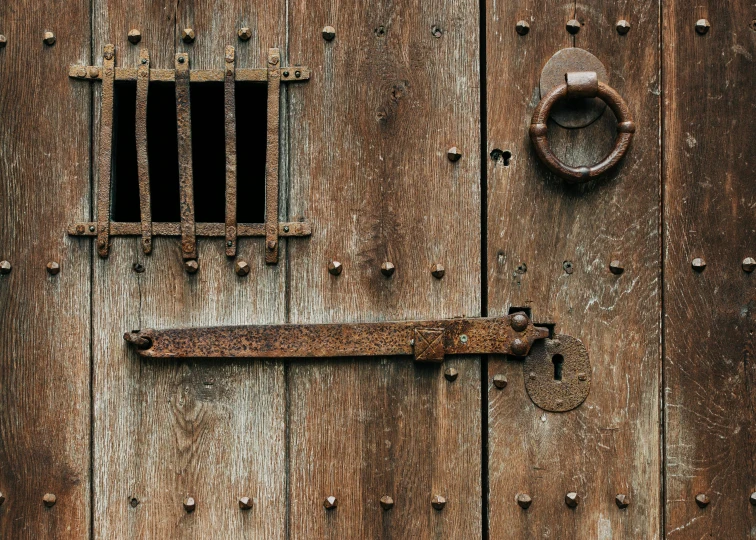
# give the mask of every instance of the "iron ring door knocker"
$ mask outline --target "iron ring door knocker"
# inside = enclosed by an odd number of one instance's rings
[[[599,81],[596,72],[568,72],[565,76],[565,82],[553,88],[547,93],[536,107],[532,118],[529,132],[531,140],[540,159],[553,173],[571,183],[582,183],[598,176],[615,166],[626,153],[635,132],[635,125],[628,107],[622,98],[613,88]],[[553,106],[562,98],[593,98],[598,96],[611,108],[618,121],[617,136],[613,150],[598,163],[592,166],[571,167],[562,162],[551,150],[548,143],[547,121]]]

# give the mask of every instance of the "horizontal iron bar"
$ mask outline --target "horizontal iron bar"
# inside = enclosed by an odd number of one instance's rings
[[[280,237],[305,237],[311,235],[311,225],[307,222],[283,222],[278,224]],[[141,222],[110,222],[110,236],[142,236]],[[196,223],[196,237],[225,237],[225,223]],[[181,224],[177,222],[154,222],[152,226],[152,236],[181,236]],[[266,237],[265,224],[254,224],[242,223],[237,225],[237,237]],[[84,222],[71,224],[68,229],[68,234],[75,236],[97,236],[97,224],[93,222]]]
[[[102,68],[97,66],[69,65],[69,77],[85,80],[102,80]],[[268,82],[268,70],[264,68],[238,68],[235,75],[236,81],[247,82]],[[194,83],[211,82],[224,82],[225,70],[219,68],[214,70],[190,70],[190,82]],[[308,80],[311,73],[309,68],[302,66],[292,66],[288,67],[281,67],[281,82],[296,82]],[[149,82],[175,82],[175,69],[154,69],[150,68]],[[138,68],[116,67],[115,72],[115,81],[137,81]]]

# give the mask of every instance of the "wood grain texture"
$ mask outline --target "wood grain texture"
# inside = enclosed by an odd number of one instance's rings
[[[0,6],[0,33],[7,37],[7,47],[0,49],[0,260],[12,262],[12,273],[0,276],[0,489],[7,500],[0,507],[0,538],[88,538],[90,519],[90,342],[90,273],[91,241],[68,238],[66,223],[89,212],[90,200],[89,88],[67,78],[68,62],[88,63],[90,47],[89,2],[74,0],[67,2],[3,2]],[[57,504],[51,508],[44,507],[42,498],[47,492],[56,494]],[[58,39],[52,47],[43,44],[43,32],[52,30]],[[44,268],[50,260],[60,263],[60,273],[52,277]]]
[[[329,3],[300,0],[290,4],[289,62],[311,66],[313,76],[307,84],[290,87],[291,109],[291,218],[306,217],[313,225],[313,235],[308,241],[290,242],[290,306],[292,323],[451,317],[480,314],[479,16],[477,2],[451,0]],[[455,383],[445,381],[442,366],[416,366],[409,360],[298,362],[289,365],[290,531],[291,538],[474,538],[481,534],[480,364],[477,356],[445,361],[461,373]],[[432,509],[430,502],[435,493],[449,500],[442,512]],[[383,261],[393,261],[397,271],[388,279],[379,272]],[[433,263],[443,263],[447,272],[441,281],[430,275]],[[378,500],[388,494],[397,502],[391,511],[382,511]],[[320,36],[325,24],[336,28],[336,38],[329,43]],[[344,264],[339,277],[327,273],[332,258]],[[322,502],[330,494],[338,498],[338,508],[326,511]],[[456,145],[464,156],[453,164],[445,153]],[[441,28],[440,38],[432,34],[434,24]]]
[[[198,239],[200,271],[192,276],[184,273],[179,238],[156,237],[151,256],[142,254],[139,238],[114,238],[109,259],[94,261],[94,366],[95,376],[94,453],[95,531],[99,538],[217,538],[282,538],[285,531],[285,415],[284,367],[276,362],[225,361],[218,365],[200,360],[171,364],[141,360],[122,340],[123,332],[133,328],[284,322],[284,264],[267,268],[261,255],[263,239],[239,238],[238,252],[252,267],[248,277],[236,277],[222,237]],[[149,48],[153,68],[172,68],[175,52],[188,52],[192,69],[222,69],[226,45],[236,45],[237,67],[264,67],[267,48],[282,43],[285,35],[285,6],[275,2],[224,1],[222,10],[212,2],[169,2],[98,0],[94,2],[94,51],[100,51],[104,42],[116,43],[118,66],[137,67],[139,48]],[[181,28],[194,27],[197,38],[191,46],[180,41]],[[253,28],[253,39],[241,43],[235,33],[242,24]],[[127,32],[138,27],[144,36],[138,47],[127,43]],[[187,515],[181,504],[187,495],[196,499],[197,511]],[[251,496],[255,506],[247,512],[239,509],[237,498]],[[195,181],[225,183],[222,171],[218,178],[199,178]],[[144,264],[145,273],[132,272],[132,263]],[[203,105],[192,99],[193,110]],[[252,181],[240,175],[239,182]]]
[[[754,105],[756,34],[749,26],[755,15],[751,1],[689,3],[676,0],[664,2],[665,192],[665,319],[666,533],[669,538],[753,538],[756,530],[756,510],[747,500],[756,489],[756,465],[753,448],[756,437],[756,369],[754,362],[756,319],[756,274],[745,273],[740,266],[746,256],[756,257],[756,166],[753,134],[756,129]],[[696,34],[695,23],[702,17],[711,21],[711,30],[704,36]],[[700,509],[694,500],[698,493],[706,493],[712,502],[706,509]],[[708,265],[700,274],[691,268],[692,258],[703,257]]]
[[[491,538],[556,536],[563,538],[654,538],[660,535],[659,375],[660,371],[660,239],[658,2],[650,1],[614,3],[591,1],[558,5],[539,1],[501,4],[492,0],[487,3],[488,150],[511,151],[512,159],[488,162],[488,315],[502,315],[511,307],[530,307],[535,323],[556,322],[556,331],[578,337],[587,345],[593,367],[591,393],[580,408],[566,413],[547,413],[536,408],[524,393],[521,363],[497,357],[489,361],[489,376],[504,372],[510,383],[503,391],[489,384],[489,529]],[[530,119],[539,99],[538,84],[541,68],[558,49],[574,45],[589,50],[603,62],[609,74],[608,83],[624,97],[639,127],[627,158],[612,172],[581,187],[565,185],[540,163],[527,137]],[[616,121],[608,110],[601,119],[584,129],[569,131],[550,126],[552,149],[571,165],[592,165],[608,152],[614,142]],[[575,510],[567,507],[563,499],[568,491],[577,491],[583,500]],[[584,24],[575,38],[565,31],[565,23],[574,16]],[[613,25],[624,17],[634,26],[629,34],[620,37]],[[613,497],[622,492],[633,500],[627,510],[618,510]],[[532,506],[524,511],[515,503],[518,492],[532,496]],[[622,259],[626,272],[614,276],[607,267],[612,259]],[[527,19],[531,31],[524,37],[515,32],[516,21]]]

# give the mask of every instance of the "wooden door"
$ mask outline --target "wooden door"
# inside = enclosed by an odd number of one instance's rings
[[[751,538],[756,527],[754,319],[756,234],[753,97],[756,13],[744,0],[693,5],[679,0],[571,3],[455,0],[326,3],[309,0],[184,2],[99,0],[66,2],[13,0],[0,4],[0,414],[0,538],[49,538]],[[260,324],[346,323],[504,316],[522,309],[535,323],[582,340],[589,351],[591,391],[583,404],[565,413],[542,410],[528,396],[522,358],[497,355],[447,356],[442,365],[418,365],[409,356],[325,359],[144,359],[121,336],[131,329]],[[541,162],[528,135],[543,67],[556,52],[569,47],[583,48],[604,63],[608,83],[626,100],[638,129],[626,156],[612,171],[581,185],[566,184]],[[199,271],[185,271],[181,197],[175,77],[179,52],[195,75],[201,70],[216,82],[191,83],[193,184]],[[248,225],[228,257],[225,197],[224,69],[230,45],[237,76],[263,82],[270,76],[269,49],[280,50],[281,90],[236,82],[237,218]],[[609,109],[582,130],[549,125],[549,144],[570,165],[591,165],[611,149],[618,123]],[[148,53],[151,70],[147,114],[153,222],[151,253],[145,253],[140,222],[136,130],[136,71]],[[115,45],[115,68],[123,68],[114,86],[114,138],[102,138],[109,107],[103,69],[107,44]],[[110,183],[110,202],[111,226],[107,258],[98,255],[98,197]],[[277,214],[265,178],[278,179]],[[113,155],[110,169],[99,166],[108,139]],[[273,249],[265,225],[280,223]],[[264,129],[277,119],[277,143]],[[577,493],[579,504],[566,504],[567,493]]]

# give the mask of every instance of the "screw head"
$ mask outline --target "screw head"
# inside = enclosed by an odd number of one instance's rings
[[[516,23],[516,32],[520,35],[524,35],[528,34],[530,27],[528,23],[524,20],[521,20]]]
[[[578,33],[581,27],[581,23],[576,19],[570,19],[566,24],[566,28],[569,33],[574,35]]]
[[[628,507],[630,503],[630,501],[629,497],[624,494],[618,494],[615,498],[616,505],[621,509],[624,509]]]
[[[528,495],[523,493],[519,494],[518,493],[516,500],[517,500],[517,504],[523,509],[527,509],[531,506],[532,502],[532,498]]]
[[[325,26],[322,30],[322,35],[323,39],[330,42],[331,41],[335,38],[336,32],[334,27],[330,26]]]
[[[185,271],[190,274],[193,274],[197,272],[199,267],[198,262],[195,260],[188,260],[184,262]]]
[[[324,499],[323,505],[326,510],[331,510],[336,508],[338,503],[337,498],[333,496],[329,496]]]
[[[697,505],[701,508],[705,508],[710,504],[710,500],[708,496],[704,493],[700,493],[696,495],[695,500]]]
[[[54,261],[50,261],[52,262],[48,262],[46,266],[47,270],[50,275],[57,275],[60,271],[60,267],[58,263]]]
[[[620,275],[624,272],[624,268],[620,260],[612,260],[610,263],[609,268],[611,273],[616,275]]]
[[[393,508],[394,506],[394,502],[393,498],[387,495],[384,495],[380,500],[380,505],[383,509],[384,510],[389,510]]]
[[[329,263],[328,268],[328,272],[332,275],[337,276],[341,274],[343,269],[343,265],[339,261],[333,260]]]
[[[581,501],[581,497],[575,492],[568,492],[565,497],[565,502],[568,507],[573,508],[577,507]]]
[[[186,43],[192,43],[194,42],[196,37],[195,34],[194,30],[191,28],[184,28],[181,33],[182,40]]]
[[[381,268],[381,272],[384,276],[389,277],[390,277],[394,274],[395,270],[395,265],[392,263],[388,261],[382,263]]]
[[[756,268],[756,260],[752,257],[746,257],[742,262],[742,268],[744,271],[749,273],[754,271]]]
[[[525,356],[528,351],[528,343],[525,341],[518,338],[513,340],[511,347],[512,354],[516,356]]]
[[[45,506],[49,508],[55,505],[57,501],[57,498],[55,494],[51,493],[46,493],[43,497],[43,502]]]
[[[703,271],[706,267],[706,262],[703,258],[697,257],[692,260],[691,264],[693,269],[699,272]]]
[[[457,379],[459,374],[457,369],[453,368],[447,368],[444,373],[444,376],[448,382],[453,382]]]
[[[507,377],[503,374],[498,374],[493,377],[493,382],[495,387],[499,389],[503,389],[507,386],[508,382]]]
[[[10,262],[6,260],[2,260],[4,261],[0,261],[0,274],[9,274],[11,271],[12,267]]]
[[[251,28],[247,27],[243,27],[238,30],[237,34],[240,40],[244,41],[248,41],[252,37],[252,33]]]
[[[433,508],[437,510],[441,510],[444,508],[447,501],[446,500],[443,496],[438,495],[434,495],[431,500],[431,504]]]
[[[751,505],[756,506],[756,492],[755,492],[750,495],[749,500],[751,504]]]
[[[617,32],[621,35],[626,35],[630,30],[631,26],[629,22],[623,19],[624,20],[619,20],[616,24],[616,28]]]
[[[243,510],[248,510],[252,508],[253,506],[253,501],[250,497],[244,496],[239,498],[238,503],[240,509]]]
[[[43,39],[44,43],[50,46],[54,45],[56,42],[56,38],[53,32],[48,31],[44,33]]]
[[[5,47],[7,43],[7,39],[5,35],[0,35],[0,48],[4,48]]]
[[[462,156],[461,152],[460,152],[456,146],[451,148],[447,151],[447,156],[450,162],[457,162]]]
[[[517,313],[511,316],[510,324],[513,329],[518,332],[524,331],[528,326],[529,320],[527,316],[523,313]]]
[[[128,41],[133,44],[138,44],[141,40],[141,32],[137,29],[133,29],[128,32]]]
[[[189,513],[194,512],[196,508],[196,504],[195,500],[191,497],[186,497],[183,502],[183,506],[186,512]]]
[[[240,259],[235,262],[235,273],[239,276],[245,276],[249,274],[250,270],[250,265],[245,261]]]
[[[445,274],[445,270],[444,266],[438,263],[435,263],[431,268],[431,272],[434,278],[440,279],[443,278]]]
[[[699,35],[704,35],[709,32],[710,26],[710,22],[706,19],[699,19],[696,23],[695,27],[696,31]]]

